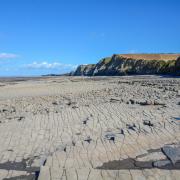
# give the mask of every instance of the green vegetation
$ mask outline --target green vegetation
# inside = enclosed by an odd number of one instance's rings
[[[106,65],[110,63],[112,59],[111,57],[107,57],[107,58],[102,59],[103,64]]]

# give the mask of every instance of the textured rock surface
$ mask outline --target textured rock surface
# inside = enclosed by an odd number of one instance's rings
[[[38,179],[43,180],[58,180],[62,179],[71,180],[97,180],[103,180],[108,179],[113,180],[122,179],[126,180],[147,179],[170,179],[179,180],[180,174],[179,152],[180,132],[180,114],[178,102],[180,102],[179,90],[180,90],[180,78],[165,78],[154,76],[134,76],[128,77],[124,76],[122,77],[64,77],[4,80],[0,80],[0,122],[0,179],[13,180],[25,179],[30,180]],[[144,104],[139,102],[149,102]]]
[[[176,62],[175,66],[176,70],[176,74],[179,75],[180,75],[180,57],[179,57]]]
[[[73,75],[78,76],[84,75],[85,76],[91,76],[93,74],[95,67],[95,65],[93,64],[91,65],[82,65],[78,66],[76,70],[73,74]]]
[[[112,57],[103,59],[95,65],[80,65],[74,73],[74,75],[78,76],[82,75],[89,76],[112,76],[125,75],[140,74],[138,75],[147,74],[168,74],[179,75],[180,73],[180,57],[177,61],[178,56],[180,56],[180,54],[138,54],[140,55],[135,54],[133,55],[113,55]]]

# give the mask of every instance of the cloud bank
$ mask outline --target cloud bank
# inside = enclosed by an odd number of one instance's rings
[[[30,64],[25,65],[26,68],[33,69],[72,69],[72,70],[76,68],[77,66],[78,65],[69,64],[65,64],[57,62],[55,62],[49,63],[45,61],[43,62],[34,62]]]
[[[19,56],[17,54],[9,53],[0,53],[0,59],[10,59],[17,58]]]

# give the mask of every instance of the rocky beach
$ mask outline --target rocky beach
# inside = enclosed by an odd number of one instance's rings
[[[62,179],[71,180],[91,180],[120,179],[124,180],[147,179],[171,179],[178,180],[180,176],[180,78],[176,77],[162,76],[151,76],[91,77],[60,77],[12,78],[0,78],[0,179],[5,180],[58,180]]]

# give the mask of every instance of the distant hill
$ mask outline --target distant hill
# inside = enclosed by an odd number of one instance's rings
[[[96,64],[82,65],[78,66],[76,70],[72,75],[77,76],[110,76],[127,75],[131,75],[135,74],[136,75],[157,74],[163,74],[167,75],[169,74],[176,75],[180,75],[180,54],[118,54],[111,57],[104,58],[101,60]]]

